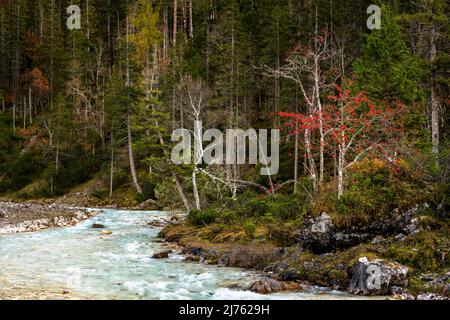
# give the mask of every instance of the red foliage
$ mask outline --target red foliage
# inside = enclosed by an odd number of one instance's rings
[[[49,92],[49,83],[47,78],[43,75],[41,70],[38,68],[34,68],[31,70],[27,70],[25,74],[24,73],[23,81],[27,83],[31,88],[40,93],[44,94]]]
[[[352,93],[352,82],[348,81],[345,88],[335,85],[336,94],[327,96],[329,103],[323,106],[321,115],[317,110],[308,115],[286,112],[279,112],[280,117],[287,120],[284,124],[284,128],[288,130],[288,135],[300,134],[309,128],[313,133],[319,130],[321,123],[326,136],[324,147],[333,158],[337,156],[336,149],[340,147],[345,148],[348,155],[353,154],[354,158],[360,153],[366,151],[390,159],[394,164],[394,158],[398,153],[398,147],[403,131],[397,120],[398,116],[404,111],[405,107],[400,101],[396,101],[392,107],[386,102],[375,102],[370,100],[363,91]],[[320,142],[316,139],[316,146]]]

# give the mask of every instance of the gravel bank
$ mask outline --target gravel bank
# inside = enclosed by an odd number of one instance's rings
[[[24,232],[30,232],[55,227],[72,226],[95,215],[99,211],[85,209],[75,208],[57,204],[49,204],[51,205],[27,203],[0,202],[0,235]]]

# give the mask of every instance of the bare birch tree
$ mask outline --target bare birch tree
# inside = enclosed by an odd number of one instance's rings
[[[197,180],[197,176],[200,171],[199,166],[202,162],[203,156],[205,151],[203,147],[202,124],[210,95],[210,90],[202,81],[193,79],[191,76],[186,76],[181,79],[179,87],[179,92],[180,94],[182,107],[188,119],[193,123],[192,130],[194,138],[194,165],[191,176],[193,188],[193,193],[196,209],[201,210],[201,204]]]
[[[293,81],[298,87],[303,99],[307,106],[309,115],[319,114],[319,126],[318,130],[320,139],[319,150],[319,173],[317,173],[317,167],[312,146],[312,132],[308,127],[304,132],[305,155],[307,159],[308,166],[307,170],[311,178],[315,191],[318,187],[318,184],[323,182],[324,178],[324,158],[325,136],[322,114],[322,97],[325,92],[334,85],[334,81],[327,82],[327,76],[322,70],[322,64],[327,61],[330,61],[334,53],[328,34],[325,32],[319,35],[318,27],[316,22],[316,32],[313,45],[302,47],[298,46],[292,51],[286,60],[284,65],[279,68],[273,68],[266,65],[262,67],[264,76],[283,78]]]

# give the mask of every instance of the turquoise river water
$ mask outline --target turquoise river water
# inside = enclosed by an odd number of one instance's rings
[[[312,287],[298,293],[284,293],[269,295],[261,295],[242,290],[242,285],[258,279],[261,275],[255,272],[238,269],[183,262],[183,257],[175,253],[169,259],[157,260],[150,258],[154,253],[166,249],[162,244],[156,241],[159,230],[150,228],[147,223],[166,214],[162,212],[141,212],[105,210],[96,216],[73,227],[51,229],[37,232],[0,236],[0,299],[171,299],[196,300],[219,299],[232,300],[275,299],[353,299],[357,298],[343,293]],[[107,236],[102,235],[99,230],[90,228],[93,223],[102,223],[113,233]]]

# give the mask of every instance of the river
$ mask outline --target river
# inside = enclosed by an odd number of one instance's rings
[[[166,214],[162,212],[142,212],[106,210],[96,216],[73,227],[50,229],[33,233],[28,233],[0,236],[0,299],[123,299],[127,300],[144,299],[164,300],[169,299],[197,300],[222,299],[226,300],[281,299],[357,299],[346,294],[315,287],[311,287],[300,293],[284,293],[268,295],[261,295],[241,290],[242,285],[261,277],[259,273],[233,268],[224,268],[194,263],[183,262],[183,256],[173,253],[169,259],[157,260],[150,258],[153,254],[165,249],[157,240],[159,230],[150,228],[148,222]],[[90,228],[93,223],[102,223],[113,233],[107,236],[101,234],[99,230]]]

